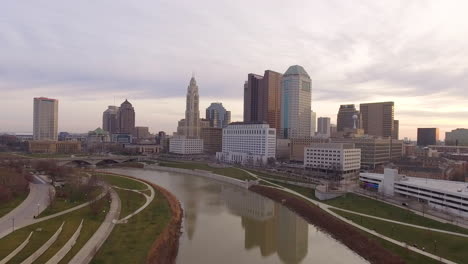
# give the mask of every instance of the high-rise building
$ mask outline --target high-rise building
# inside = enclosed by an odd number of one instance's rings
[[[38,98],[34,98],[33,128],[33,140],[49,140],[56,141],[58,138],[58,100],[44,97],[40,97]]]
[[[451,146],[468,146],[468,129],[460,128],[453,130],[450,132],[446,132],[445,144]]]
[[[108,106],[108,109],[103,112],[103,124],[102,126],[104,131],[106,131],[112,134],[114,133],[118,133],[118,117],[119,107],[115,106]]]
[[[134,131],[133,136],[138,139],[148,139],[150,136],[149,127],[135,127]]]
[[[281,86],[282,74],[270,70],[266,70],[263,76],[255,74],[249,74],[244,86],[244,122],[265,122],[269,124],[271,128],[276,128],[279,132],[281,113]]]
[[[292,138],[309,137],[311,133],[311,78],[301,65],[293,65],[295,66],[290,66],[283,76],[282,83],[281,112],[281,136],[284,138]]]
[[[223,128],[227,126],[231,121],[231,112],[226,110],[222,104],[223,103],[219,103],[215,102],[217,103],[211,103],[211,104],[206,110],[206,119],[210,121],[210,126],[212,127],[219,128]]]
[[[362,116],[362,127],[364,130],[365,134],[371,135],[379,137],[389,137],[389,138],[394,136],[394,102],[382,102],[378,103],[368,103],[360,105],[360,112]]]
[[[135,125],[135,112],[133,107],[131,103],[126,99],[121,105],[118,112],[118,127],[119,133],[131,134],[134,133]]]
[[[323,137],[327,137],[327,138],[331,136],[331,125],[330,121],[331,121],[329,117],[319,117],[317,122],[318,124],[318,126],[317,135]]]
[[[399,140],[399,120],[394,120],[394,127],[392,137],[394,139]]]
[[[317,116],[316,111],[315,113],[312,109],[311,114],[311,134],[310,136],[314,137],[317,129]]]
[[[431,145],[436,145],[439,140],[439,128],[418,128],[417,131],[417,145],[425,147]]]
[[[204,127],[202,128],[201,129],[201,139],[203,139],[203,148],[205,153],[210,154],[216,154],[216,152],[218,152],[222,151],[222,128],[210,127]]]
[[[361,116],[358,110],[356,109],[354,104],[349,104],[351,105],[341,105],[338,112],[337,117],[337,130],[338,132],[342,132],[346,129],[359,129],[361,124]]]
[[[198,87],[196,81],[194,77],[192,77],[189,85],[187,89],[186,105],[185,118],[185,131],[184,135],[189,138],[200,138],[200,121],[199,104],[199,100]]]

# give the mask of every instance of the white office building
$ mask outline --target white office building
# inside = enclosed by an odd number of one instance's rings
[[[343,177],[357,175],[359,172],[361,165],[361,149],[355,148],[354,144],[340,143],[314,143],[309,146],[304,148],[304,165],[306,169],[324,173],[325,174]]]
[[[169,152],[175,154],[187,155],[196,154],[202,154],[203,152],[203,140],[198,138],[188,138],[184,136],[175,136],[169,139]]]
[[[283,76],[282,83],[281,110],[281,136],[286,139],[310,137],[311,133],[311,90],[312,82],[310,77],[303,67],[298,65],[290,66]]]
[[[38,98],[34,98],[33,128],[33,140],[45,140],[58,141],[58,100],[44,97],[40,97]]]
[[[392,196],[397,195],[406,197],[417,200],[439,211],[465,217],[468,217],[468,184],[464,182],[460,182],[410,177],[398,174],[398,171],[393,169],[385,169],[384,174],[368,173],[361,173],[359,179],[361,188],[381,193],[386,196]]]
[[[232,123],[223,129],[222,140],[222,152],[217,152],[216,155],[218,160],[226,163],[249,164],[256,165],[267,164],[269,158],[275,158],[276,150],[276,128],[271,128],[268,124]]]

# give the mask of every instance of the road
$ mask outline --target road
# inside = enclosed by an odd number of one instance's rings
[[[34,222],[34,217],[47,208],[49,201],[49,190],[51,186],[41,179],[35,176],[34,181],[30,183],[30,192],[27,198],[16,208],[6,215],[0,218],[0,239],[7,235],[13,231],[13,226],[17,227],[18,226],[24,226],[30,223]]]

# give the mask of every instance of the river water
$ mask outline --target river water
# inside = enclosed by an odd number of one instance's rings
[[[369,263],[339,242],[306,221],[284,206],[262,196],[239,187],[200,177],[189,175],[148,170],[132,169],[111,169],[112,172],[128,175],[144,179],[163,187],[172,193],[180,200],[184,210],[183,232],[180,238],[179,252],[177,259],[177,264],[206,264],[271,263],[294,264],[298,263],[337,264],[345,263],[350,264]]]

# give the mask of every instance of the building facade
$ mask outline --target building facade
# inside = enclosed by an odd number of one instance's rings
[[[322,137],[329,138],[331,135],[331,119],[328,117],[319,117],[317,122],[318,126],[317,132],[317,136]]]
[[[121,104],[121,105],[118,112],[118,129],[119,133],[124,133],[131,134],[134,132],[135,126],[135,111],[131,103],[126,100]]]
[[[300,162],[304,162],[304,149],[309,146],[315,143],[329,143],[331,139],[327,138],[315,137],[305,137],[303,138],[294,138],[290,140],[290,160]]]
[[[354,144],[342,143],[316,143],[304,148],[304,165],[306,169],[335,177],[349,177],[358,175],[361,167],[361,149],[355,148]]]
[[[311,134],[310,130],[311,128],[311,94],[312,82],[310,77],[303,67],[298,65],[290,66],[283,76],[282,82],[281,113],[281,138],[294,138],[309,137]]]
[[[418,128],[417,131],[417,145],[420,146],[425,147],[431,145],[436,145],[439,140],[439,129],[437,128]]]
[[[44,140],[42,141],[36,140],[32,141],[28,141],[28,151],[31,153],[44,153],[53,154],[57,153],[62,154],[72,154],[81,152],[81,142],[75,141],[56,141]]]
[[[150,138],[151,135],[149,131],[149,127],[135,127],[133,135],[136,139],[146,139]]]
[[[231,121],[231,112],[226,110],[222,104],[223,103],[211,103],[211,104],[206,110],[206,119],[210,121],[210,126],[216,128],[223,128],[227,126]]]
[[[347,129],[359,129],[361,124],[361,117],[360,113],[356,108],[354,104],[351,104],[347,105],[340,105],[340,107],[337,116],[337,131],[340,132],[344,132],[346,128]]]
[[[196,81],[194,77],[192,77],[189,85],[187,89],[186,103],[185,120],[185,125],[184,129],[185,129],[184,135],[189,138],[200,138],[200,121],[199,102],[199,98],[198,87]]]
[[[311,132],[310,136],[312,137],[315,136],[315,135],[317,131],[317,116],[316,111],[315,113],[312,109],[311,112]]]
[[[169,139],[169,152],[175,154],[185,155],[202,154],[203,152],[203,140],[198,138],[189,138],[185,136],[175,136]]]
[[[204,127],[206,128],[201,128],[201,138],[203,142],[204,147],[203,148],[205,153],[210,154],[216,154],[216,152],[221,152],[222,150],[222,128],[212,127]]]
[[[103,112],[103,120],[102,129],[112,134],[113,133],[118,133],[119,131],[118,117],[119,107],[115,106],[108,106],[108,109]]]
[[[454,130],[450,132],[446,132],[445,144],[451,146],[468,146],[468,129],[459,128]]]
[[[33,140],[47,140],[56,141],[58,138],[58,100],[44,97],[40,97],[38,98],[34,98],[33,128]]]
[[[268,163],[268,159],[275,158],[276,150],[276,129],[272,128],[267,124],[257,123],[232,123],[222,130],[222,152],[216,153],[217,159],[222,162],[244,164],[259,165]]]
[[[364,130],[365,134],[371,135],[377,137],[390,138],[394,136],[394,102],[380,102],[378,103],[368,103],[360,105],[360,112],[362,116],[362,127]]]

